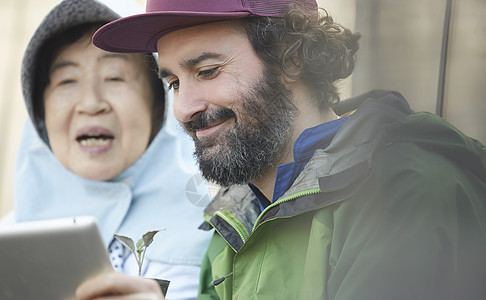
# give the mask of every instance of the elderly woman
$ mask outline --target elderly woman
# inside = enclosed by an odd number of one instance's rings
[[[26,127],[19,150],[15,182],[15,222],[85,215],[96,216],[106,247],[110,250],[114,268],[122,273],[138,274],[138,266],[132,253],[112,236],[119,233],[138,240],[145,232],[163,228],[147,251],[142,276],[171,280],[167,296],[171,299],[190,299],[196,297],[200,264],[211,234],[197,229],[203,221],[203,204],[209,201],[208,188],[197,193],[198,173],[192,155],[192,142],[182,135],[171,118],[164,87],[156,74],[157,64],[152,54],[118,54],[102,51],[91,44],[92,33],[103,24],[119,17],[117,13],[96,0],[65,0],[51,10],[32,37],[25,54],[22,69],[22,86],[30,121]],[[127,5],[122,0],[118,5]]]

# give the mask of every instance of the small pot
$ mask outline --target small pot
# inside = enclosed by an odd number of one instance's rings
[[[163,293],[163,294],[165,298],[170,282],[171,281],[159,279],[153,278],[159,285]]]

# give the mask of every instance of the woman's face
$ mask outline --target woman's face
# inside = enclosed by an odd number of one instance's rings
[[[102,51],[91,44],[91,36],[86,35],[74,43],[62,49],[54,59],[50,67],[50,82],[44,92],[45,122],[51,149],[60,162],[68,169],[85,178],[96,180],[109,180],[122,172],[135,162],[144,152],[148,145],[151,133],[153,99],[148,76],[142,54],[118,54]]]

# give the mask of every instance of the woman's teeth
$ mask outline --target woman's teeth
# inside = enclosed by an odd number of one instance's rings
[[[86,147],[95,146],[104,146],[108,144],[111,140],[112,139],[106,138],[96,138],[92,137],[94,138],[89,138],[83,139],[80,141],[81,145]]]

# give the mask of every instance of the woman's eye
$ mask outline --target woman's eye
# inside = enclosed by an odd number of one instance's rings
[[[110,77],[109,76],[108,81],[118,82],[120,82],[124,81],[123,78],[119,77],[115,77],[116,76],[112,77]]]
[[[176,90],[179,88],[179,80],[175,80],[173,81],[168,83],[168,88],[169,90],[173,89]]]
[[[210,69],[204,70],[200,70],[198,74],[198,76],[201,76],[207,78],[211,78],[215,77],[218,73],[219,69],[219,67],[215,67]]]
[[[61,80],[58,85],[66,85],[71,84],[76,82],[76,80],[74,79],[63,79],[65,80]]]

